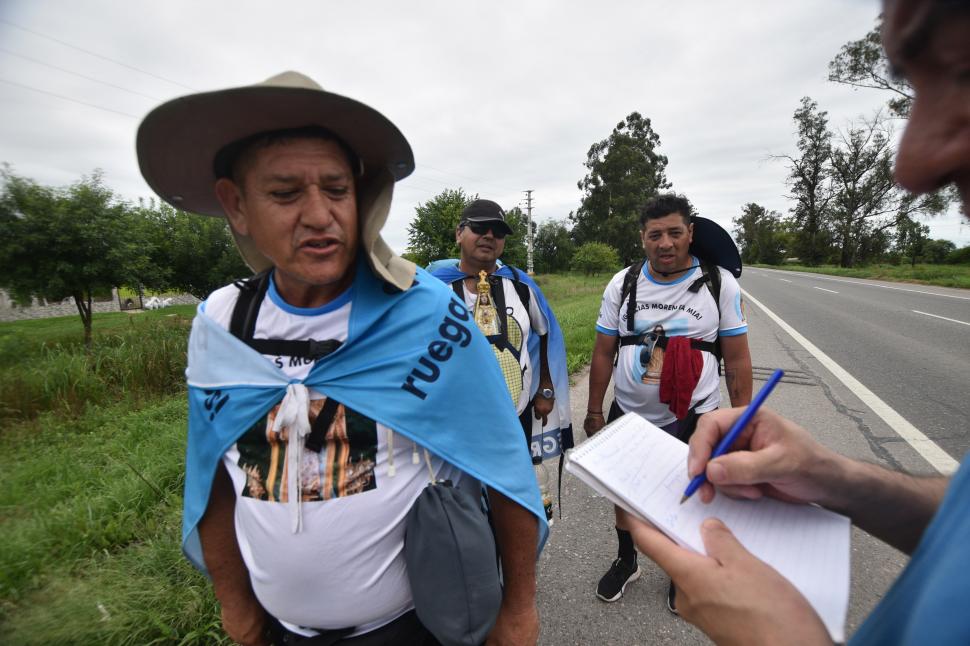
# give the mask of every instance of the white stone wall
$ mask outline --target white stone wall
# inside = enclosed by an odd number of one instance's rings
[[[7,321],[66,316],[79,316],[78,311],[73,299],[68,299],[60,303],[50,303],[44,304],[34,299],[32,306],[26,308],[15,305],[4,290],[0,290],[0,321]],[[116,290],[113,290],[113,300],[92,303],[92,307],[95,312],[115,312],[120,311]],[[199,304],[199,299],[187,294],[171,296],[174,304]]]

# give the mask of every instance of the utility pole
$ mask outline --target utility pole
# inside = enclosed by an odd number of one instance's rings
[[[532,214],[532,197],[533,189],[523,191],[526,195],[527,221],[527,272],[530,276],[534,274],[533,257],[533,237]]]

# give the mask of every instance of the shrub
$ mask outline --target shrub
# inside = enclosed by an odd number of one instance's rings
[[[970,244],[959,249],[952,251],[946,256],[945,261],[948,264],[970,264]]]
[[[599,242],[588,242],[579,247],[572,258],[572,269],[583,271],[586,275],[617,270],[620,266],[619,256],[616,250],[607,244]]]

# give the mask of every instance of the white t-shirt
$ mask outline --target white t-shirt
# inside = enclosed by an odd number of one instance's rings
[[[505,375],[507,384],[516,407],[517,414],[521,414],[531,398],[529,387],[533,376],[528,344],[529,335],[533,332],[540,336],[548,334],[548,323],[531,288],[526,285],[530,293],[528,312],[519,298],[512,280],[503,277],[501,282],[506,306],[507,319],[510,330],[508,336],[512,351],[500,349],[493,344],[493,351],[498,350],[497,357]],[[478,299],[477,290],[469,290],[463,280],[465,305],[473,312]],[[518,354],[518,378],[509,372],[514,370],[515,354]]]
[[[235,516],[236,536],[257,597],[266,610],[294,632],[313,635],[312,629],[358,628],[354,634],[363,633],[390,622],[413,607],[403,554],[404,520],[414,501],[430,480],[423,456],[412,442],[364,416],[340,406],[320,454],[304,448],[301,469],[303,527],[299,533],[292,533],[286,493],[286,444],[269,431],[278,405],[225,453],[223,461],[231,477],[237,497]],[[345,340],[353,301],[353,287],[323,307],[308,309],[286,305],[271,282],[258,316],[253,338]],[[228,329],[239,289],[231,285],[214,292],[204,304],[206,314]],[[313,366],[311,361],[264,355],[290,377],[304,378]],[[462,472],[432,455],[431,462],[437,478],[460,482]],[[325,401],[323,394],[311,390],[311,424]],[[396,474],[389,475],[391,451]]]
[[[738,282],[731,273],[720,267],[720,314],[706,283],[694,294],[687,289],[703,274],[699,266],[669,282],[660,283],[650,275],[646,263],[638,277],[636,293],[637,303],[634,319],[635,336],[662,327],[666,336],[681,336],[713,342],[717,337],[734,336],[748,333]],[[642,345],[620,346],[618,360],[614,370],[614,395],[617,403],[624,412],[635,412],[659,427],[677,420],[667,405],[659,402],[659,387],[664,351],[656,347],[646,364],[641,362]],[[627,302],[619,303],[627,269],[623,269],[612,277],[604,292],[596,328],[598,332],[612,336],[631,336],[627,323]],[[720,402],[719,380],[716,358],[710,352],[702,352],[703,369],[691,400],[691,406],[701,413],[716,409]],[[692,257],[692,264],[697,265],[697,259]]]

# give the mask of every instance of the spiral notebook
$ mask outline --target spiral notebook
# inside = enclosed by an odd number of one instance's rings
[[[688,450],[686,445],[636,414],[630,413],[608,425],[590,439],[568,452],[565,468],[598,492],[629,512],[652,523],[680,545],[705,554],[699,526],[709,516],[723,521],[747,549],[787,578],[808,600],[821,618],[834,642],[843,642],[849,591],[850,522],[848,518],[813,505],[794,505],[771,499],[753,501],[732,499],[718,493],[710,504],[703,504],[697,495],[679,504],[688,482],[686,463]]]

